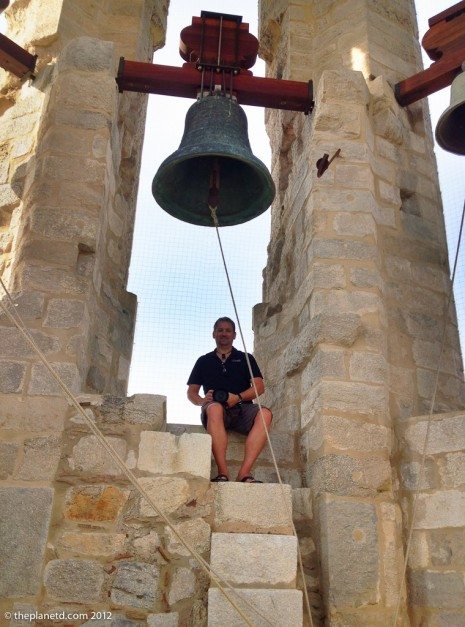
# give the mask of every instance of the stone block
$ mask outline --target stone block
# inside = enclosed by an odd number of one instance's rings
[[[305,487],[303,488],[296,488],[292,490],[293,510],[293,518],[295,523],[302,522],[307,522],[313,518],[312,503],[312,489]]]
[[[101,523],[116,522],[120,515],[129,495],[129,490],[122,490],[115,486],[97,485],[89,485],[70,488],[67,493],[64,514],[65,519],[83,523]]]
[[[295,436],[291,433],[283,433],[272,430],[270,433],[270,438],[278,465],[284,464],[288,465],[293,463],[296,457]],[[228,461],[233,460],[241,463],[244,456],[244,451],[245,437],[230,431],[228,443],[227,457]],[[267,462],[272,463],[271,449],[267,444],[259,457],[259,462]]]
[[[160,598],[160,581],[159,583],[160,572],[158,566],[141,562],[119,562],[113,582],[110,596],[112,603],[118,606],[127,606],[149,610],[153,610],[155,604]]]
[[[159,535],[155,531],[151,531],[146,535],[134,539],[133,544],[136,556],[145,562],[157,561],[157,556],[159,555],[158,550],[162,544],[162,541]]]
[[[376,225],[373,217],[367,214],[343,213],[334,214],[333,221],[333,225],[334,231],[340,235],[352,236],[357,237],[374,236],[376,232]]]
[[[64,532],[59,541],[58,546],[59,556],[64,558],[65,554],[71,554],[95,557],[114,558],[124,553],[125,549],[126,535],[121,533],[73,532]]]
[[[424,493],[418,495],[417,506],[417,511],[414,523],[414,529],[434,529],[444,527],[463,527],[465,518],[464,516],[465,508],[465,492],[457,490],[439,491],[432,493]]]
[[[376,510],[374,505],[360,500],[346,499],[325,495],[318,499],[321,547],[320,555],[325,594],[329,607],[350,606],[364,606],[378,603],[380,578],[379,547]]]
[[[51,299],[48,306],[44,322],[44,326],[56,328],[65,328],[67,329],[79,326],[82,321],[84,314],[84,302],[78,300],[56,299]]]
[[[385,386],[355,382],[328,381],[324,380],[318,383],[307,395],[302,404],[302,428],[318,417],[323,411],[329,414],[341,412],[355,414],[357,418],[368,417],[372,420],[378,420],[383,418],[387,415],[388,407],[388,395]]]
[[[4,564],[0,581],[0,596],[5,597],[18,597],[38,594],[41,586],[41,579],[40,575],[44,556],[52,509],[53,489],[47,488],[0,487],[0,535],[2,539],[0,543],[0,563]]]
[[[368,383],[377,383],[384,384],[387,380],[387,365],[386,360],[383,355],[372,353],[354,351],[350,357],[349,368],[349,374],[351,379],[361,381]]]
[[[92,619],[81,625],[81,627],[140,627],[141,625],[140,621],[136,620],[132,620],[121,614],[111,611],[111,618],[100,619]],[[103,613],[105,610],[99,610]]]
[[[376,288],[380,290],[382,289],[382,280],[379,271],[371,268],[355,267],[350,270],[350,280],[352,284],[356,287],[361,288]]]
[[[63,430],[64,419],[68,410],[68,404],[66,398],[55,397],[51,398],[37,396],[37,397],[30,396],[23,398],[18,397],[15,393],[11,395],[2,395],[0,403],[0,424],[1,428],[7,430],[40,432],[50,430],[58,433]]]
[[[94,212],[86,211],[85,206],[80,207],[67,212],[61,208],[42,206],[36,207],[31,216],[31,230],[36,233],[52,238],[60,238],[68,240],[74,240],[78,238],[80,242],[88,246],[95,247],[98,225]],[[82,184],[78,188],[82,190]],[[94,203],[97,204],[97,198]]]
[[[70,295],[81,295],[87,292],[89,282],[87,278],[79,275],[74,271],[62,268],[42,265],[28,265],[24,268],[23,275],[23,283],[26,288],[41,289],[45,292],[56,294],[58,292],[63,292]],[[55,167],[59,167],[58,163]]]
[[[21,391],[26,371],[26,364],[18,362],[10,361],[0,360],[0,393],[5,394],[17,393]]]
[[[365,105],[368,104],[370,94],[365,80],[362,73],[357,71],[350,71],[345,68],[334,70],[324,70],[321,75],[318,85],[318,89],[319,99],[325,102],[356,103]],[[309,16],[302,15],[302,21],[308,20]]]
[[[214,515],[212,530],[217,531],[239,533],[262,533],[293,534],[290,516],[292,511],[291,490],[290,485],[268,484],[243,484],[234,482],[226,483],[217,483],[215,488]]]
[[[60,73],[55,82],[56,92],[59,96],[61,106],[68,108],[98,111],[109,116],[114,115],[116,96],[112,83],[113,78],[110,74],[102,73],[84,73],[73,72],[69,73]],[[94,173],[90,173],[91,165],[83,162],[80,170],[70,163],[69,169],[65,170],[54,167],[53,159],[49,158],[48,168],[42,174],[49,175],[54,174],[53,178],[72,179],[72,172],[79,174],[79,179],[85,182],[93,182],[97,183],[103,179],[103,173],[100,168],[96,168]],[[77,98],[80,93],[81,99]]]
[[[206,523],[202,518],[184,521],[174,526],[176,530],[185,541],[200,554],[208,552],[210,548],[210,538],[211,532],[210,525]],[[166,540],[166,549],[171,556],[175,557],[189,557],[191,554],[182,544],[172,530],[167,526],[165,530]]]
[[[78,248],[74,242],[64,242],[54,241],[52,247],[49,239],[38,238],[32,239],[32,236],[27,242],[23,242],[22,247],[22,254],[28,261],[53,263],[70,268],[74,268],[78,257]]]
[[[465,484],[465,452],[457,452],[455,453],[450,453],[445,455],[440,465],[441,476],[445,487],[458,487]]]
[[[0,479],[5,479],[12,474],[14,467],[17,453],[19,448],[19,444],[15,442],[0,442]]]
[[[359,137],[361,132],[361,112],[355,108],[349,108],[345,105],[320,103],[315,109],[313,120],[313,128],[316,133],[323,133],[336,134],[343,139],[355,139]]]
[[[334,239],[318,237],[313,240],[310,250],[311,256],[310,261],[326,259],[348,260],[367,261],[376,261],[377,254],[375,245],[360,241],[347,239]]]
[[[141,435],[137,467],[150,473],[167,475],[181,473],[202,477],[210,480],[211,464],[211,437],[207,434],[183,434],[179,438],[166,432],[143,431]]]
[[[433,460],[427,458],[425,461],[425,467],[422,480],[420,483],[421,469],[421,463],[416,461],[402,463],[400,469],[402,480],[402,487],[407,490],[415,490],[418,488],[421,490],[427,490],[437,487],[435,479],[435,465]]]
[[[318,344],[323,343],[327,343],[334,344],[346,347],[350,347],[362,333],[363,328],[360,316],[356,314],[348,314],[318,315],[314,318],[309,323],[290,344],[284,353],[283,360],[285,374],[290,375],[300,370],[308,361],[313,351]]]
[[[213,533],[211,541],[211,566],[214,571],[221,575],[233,585],[260,587],[273,587],[290,588],[295,586],[297,569],[297,540],[295,536],[286,535],[238,533]]]
[[[52,560],[46,564],[44,575],[44,583],[48,596],[53,599],[59,601],[73,603],[95,603],[101,601],[104,581],[105,577],[102,565],[95,561],[74,559],[69,559],[65,560]]]
[[[412,570],[409,574],[408,579],[412,605],[424,606],[445,609],[463,609],[465,605],[465,583],[463,572],[449,571],[419,570]]]
[[[362,496],[375,495],[380,492],[389,490],[391,485],[391,470],[389,459],[375,456],[364,458],[351,457],[346,455],[329,454],[319,458],[307,468],[307,481],[315,495],[325,492],[341,495]]]
[[[34,395],[51,395],[49,396],[64,394],[56,381],[48,371],[43,364],[33,364],[31,374],[31,379],[28,390],[29,394]],[[73,393],[79,392],[81,383],[80,375],[76,365],[74,363],[54,362],[50,365],[56,373]]]
[[[191,496],[189,485],[185,479],[178,477],[153,477],[155,478],[142,477],[139,481],[160,510],[169,514],[174,512],[183,505],[188,502]],[[159,516],[150,504],[145,498],[141,498],[140,507],[140,516]]]
[[[130,424],[135,424],[146,425],[150,428],[157,431],[163,431],[166,424],[166,396],[147,394],[136,394],[127,398],[125,402],[123,412],[124,420]]]
[[[22,334],[18,329],[10,327],[0,327],[0,337],[1,355],[4,357],[18,359],[29,358],[35,356],[35,351],[24,338]],[[48,355],[59,350],[59,342],[57,338],[48,335],[42,332],[32,330],[30,332],[34,340],[44,354]]]
[[[60,459],[61,449],[60,439],[56,436],[46,436],[33,438],[26,440],[24,444],[24,456],[23,461],[17,473],[18,478],[26,480],[49,480],[54,478],[58,465]]]
[[[461,570],[465,561],[465,526],[463,527],[451,528],[432,530],[425,534],[428,539],[428,554],[430,557],[430,563],[435,567],[441,568],[446,567],[450,570],[455,569]]]
[[[84,36],[72,40],[63,50],[58,60],[57,67],[58,71],[64,71],[77,70],[93,72],[109,72],[113,70],[115,64],[113,56],[114,44],[111,42]]]
[[[459,451],[465,448],[465,416],[461,415],[457,415],[445,414],[443,418],[432,419],[429,432],[427,450],[427,454],[434,454],[446,452]],[[425,441],[428,419],[421,420],[407,428],[404,435],[405,441],[409,448],[416,452],[422,453]]]
[[[236,589],[237,594],[233,598],[247,618],[257,627],[265,627],[272,623],[282,627],[300,627],[303,623],[302,594],[301,590],[253,589]],[[210,588],[208,595],[208,627],[242,627],[246,624],[237,611],[217,588]],[[253,612],[251,606],[257,609],[264,618]],[[240,601],[241,596],[251,605],[247,605]]]
[[[12,611],[13,615],[12,619],[7,624],[5,621],[5,625],[8,624],[8,627],[31,627],[31,617],[37,610],[37,606],[27,603],[14,603]],[[16,618],[13,614],[18,613]]]
[[[355,450],[363,452],[376,452],[382,450],[390,450],[390,431],[384,426],[361,420],[343,418],[339,416],[321,415],[314,419],[302,438],[303,445],[309,450],[317,450],[323,446],[343,450]]]
[[[45,299],[43,294],[39,292],[27,291],[19,291],[11,294],[13,300],[16,306],[15,308],[17,312],[23,320],[29,320],[38,319],[42,317],[43,308]],[[6,314],[0,309],[0,320],[6,319]]]
[[[147,627],[178,627],[179,623],[179,614],[176,612],[169,612],[171,613],[157,614],[149,614],[147,617]]]
[[[168,602],[171,606],[182,600],[194,596],[196,579],[192,570],[188,568],[177,568],[173,574],[169,593],[168,594]]]
[[[312,356],[310,362],[303,371],[301,381],[302,389],[309,389],[322,378],[343,379],[347,378],[345,360],[345,351],[341,349],[336,349],[323,345],[319,345]]]
[[[115,462],[111,459],[109,454],[95,435],[83,436],[73,448],[73,454],[69,462],[71,468],[75,471],[92,475],[113,477],[120,476],[122,472]],[[121,438],[105,436],[107,442],[115,451],[122,460],[126,461],[127,447],[126,441]]]
[[[465,613],[446,612],[442,612],[435,615],[437,622],[438,627],[464,627],[465,623]]]
[[[346,287],[346,280],[344,266],[337,264],[329,264],[323,263],[321,264],[315,263],[312,269],[314,287],[336,289]]]

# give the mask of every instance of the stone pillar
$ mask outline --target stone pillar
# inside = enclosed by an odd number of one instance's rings
[[[126,390],[137,298],[126,291],[147,96],[129,93],[119,94],[115,81],[119,56],[150,62],[153,50],[163,44],[168,0],[146,0],[89,2],[85,0],[16,0],[7,11],[9,37],[38,57],[35,81],[22,81],[2,71],[0,87],[0,272],[28,329],[57,372],[75,393],[90,391],[124,395]],[[6,315],[0,310],[0,484],[3,570],[9,574],[1,583],[8,610],[13,602],[41,595],[43,569],[50,526],[55,526],[62,483],[54,484],[60,459],[66,457],[70,445],[66,429],[72,416],[65,399],[36,356]]]
[[[429,409],[449,282],[445,235],[430,125],[425,101],[402,110],[395,101],[391,85],[422,68],[413,1],[373,3],[368,1],[302,2],[261,0],[260,5],[262,50],[271,76],[314,81],[316,105],[312,116],[268,110],[267,123],[273,149],[273,174],[279,191],[272,209],[272,230],[268,261],[264,274],[263,303],[255,308],[256,353],[265,370],[276,431],[300,434],[303,484],[312,489],[314,519],[308,530],[317,543],[321,565],[320,586],[329,624],[390,624],[401,583],[402,549],[401,511],[398,499],[396,467],[391,463],[397,448],[394,429],[397,423]],[[464,403],[463,374],[454,312],[450,313],[436,408],[443,411],[461,408]],[[324,175],[317,179],[316,162],[326,151],[330,156],[339,148],[341,152]]]
[[[21,85],[16,77],[3,77],[3,111],[0,128],[4,159],[1,196],[3,217],[1,271],[24,316],[37,331],[38,341],[72,389],[122,394],[126,391],[137,299],[125,290],[127,280],[147,97],[139,94],[118,94],[115,79],[120,56],[147,61],[151,60],[153,49],[162,43],[168,3],[142,0],[131,3],[98,3],[94,6],[63,0],[51,10],[50,3],[32,1],[13,4],[10,11],[11,35],[19,43],[38,55],[37,78]],[[17,343],[17,332],[8,325],[1,330],[8,349],[0,348],[3,393],[52,394],[55,387],[31,355],[19,353],[12,355],[10,348]]]

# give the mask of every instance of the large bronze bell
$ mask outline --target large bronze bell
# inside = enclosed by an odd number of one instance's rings
[[[451,94],[450,105],[443,113],[439,119],[435,132],[437,143],[445,150],[452,153],[460,155],[465,155],[465,71],[462,71],[453,81],[451,87]]]
[[[230,226],[246,222],[261,214],[270,206],[275,194],[274,183],[265,165],[252,154],[247,134],[247,120],[243,109],[231,98],[215,93],[199,99],[190,108],[186,117],[185,128],[180,147],[161,164],[153,180],[152,192],[159,205],[172,216],[195,225],[214,226],[210,206],[216,207],[218,226]]]

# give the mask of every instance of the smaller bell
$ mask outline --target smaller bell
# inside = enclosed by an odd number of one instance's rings
[[[252,153],[247,134],[247,118],[242,108],[233,100],[222,95],[213,94],[201,98],[190,107],[186,117],[185,128],[180,147],[161,164],[153,180],[152,192],[159,205],[172,216],[189,223],[204,226],[214,226],[210,206],[217,208],[216,218],[219,226],[230,226],[240,224],[252,219],[264,212],[272,203],[275,193],[273,180],[265,165]]]
[[[450,105],[442,114],[437,124],[435,134],[437,143],[445,150],[452,153],[460,155],[465,155],[465,73],[463,70],[453,81],[451,85],[451,94]]]

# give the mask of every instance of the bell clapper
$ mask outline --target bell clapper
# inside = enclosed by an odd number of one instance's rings
[[[210,184],[208,198],[208,204],[210,208],[216,209],[218,205],[219,199],[219,164],[218,159],[214,159],[211,172],[210,179]]]

